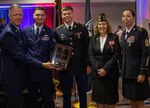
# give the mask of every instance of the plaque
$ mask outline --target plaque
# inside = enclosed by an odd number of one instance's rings
[[[68,65],[70,58],[73,48],[65,45],[60,44],[56,44],[52,58],[51,62],[53,66],[57,67],[58,68],[66,69]]]

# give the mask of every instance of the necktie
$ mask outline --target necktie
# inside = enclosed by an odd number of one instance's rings
[[[71,31],[71,26],[68,27],[69,31]]]
[[[36,33],[35,36],[37,40],[39,36],[39,28],[36,28]]]

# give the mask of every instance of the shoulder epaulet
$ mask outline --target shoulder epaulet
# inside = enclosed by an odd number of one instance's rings
[[[64,26],[64,24],[61,25],[56,28],[57,29],[58,29]]]
[[[143,28],[144,29],[143,27],[139,26],[137,26],[137,30],[138,28],[141,32]]]
[[[9,26],[7,30],[10,31],[11,31],[11,28]]]

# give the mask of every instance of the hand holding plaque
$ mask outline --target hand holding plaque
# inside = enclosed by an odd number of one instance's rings
[[[52,70],[50,69],[55,69],[55,68],[51,63],[50,61],[46,62],[43,62],[42,65],[43,68],[49,69]]]
[[[54,53],[52,57],[51,64],[57,68],[59,68],[66,69],[68,65],[70,58],[73,48],[71,47],[60,44],[56,44],[54,51]]]

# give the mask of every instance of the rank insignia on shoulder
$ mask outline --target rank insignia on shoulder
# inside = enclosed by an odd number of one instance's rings
[[[56,28],[58,29],[64,26],[63,24],[59,26]]]
[[[137,26],[137,27],[141,32],[142,30],[142,26]]]
[[[145,46],[148,47],[149,45],[149,41],[146,37],[145,42]]]

